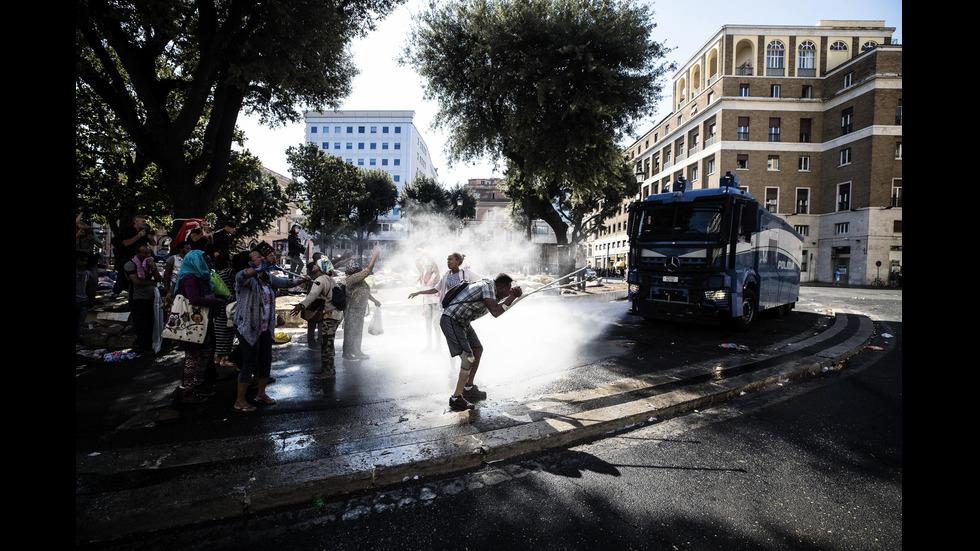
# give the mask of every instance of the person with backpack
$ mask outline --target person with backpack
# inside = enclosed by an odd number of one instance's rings
[[[442,276],[435,286],[409,294],[408,298],[411,299],[419,295],[438,294],[439,298],[438,303],[442,301],[446,294],[447,290],[452,288],[462,281],[478,281],[485,278],[480,275],[467,269],[463,269],[461,266],[465,256],[458,252],[453,252],[448,256],[447,261],[448,270]]]
[[[344,286],[339,284],[333,279],[336,275],[332,261],[322,257],[313,264],[312,274],[315,278],[306,297],[299,303],[295,305],[291,313],[295,316],[312,307],[319,312],[311,315],[307,322],[311,324],[320,323],[320,340],[321,366],[313,371],[315,379],[320,380],[331,379],[335,378],[335,335],[343,318],[346,305],[341,303],[341,296],[346,294]]]
[[[461,360],[460,369],[455,389],[449,400],[450,409],[454,411],[463,411],[474,408],[473,401],[486,399],[486,392],[479,389],[474,381],[483,351],[483,346],[470,323],[488,313],[495,317],[499,317],[523,294],[520,286],[512,286],[513,279],[506,274],[501,273],[493,280],[487,279],[471,282],[465,281],[447,292],[443,302],[443,314],[440,321],[440,326],[446,339],[451,357],[460,356]]]

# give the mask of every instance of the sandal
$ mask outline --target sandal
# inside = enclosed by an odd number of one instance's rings
[[[240,408],[236,406],[233,406],[233,410],[244,413],[248,413],[253,412],[257,410],[257,407],[253,405],[249,404]]]
[[[260,398],[256,397],[254,400],[255,403],[263,405],[273,405],[277,403],[277,402],[274,398],[268,397],[264,398]]]

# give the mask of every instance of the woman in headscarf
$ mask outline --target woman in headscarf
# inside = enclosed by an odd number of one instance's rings
[[[192,250],[186,254],[181,264],[175,287],[175,293],[185,296],[191,305],[210,308],[209,324],[204,342],[200,344],[180,341],[181,347],[185,353],[182,383],[179,388],[184,392],[183,401],[190,403],[202,402],[215,393],[205,386],[205,373],[212,356],[214,337],[213,322],[214,312],[223,307],[226,302],[216,297],[211,279],[211,269],[202,250]]]
[[[269,273],[270,266],[259,251],[251,251],[247,259],[237,256],[233,263],[238,269],[244,261],[245,267],[236,273],[236,306],[234,318],[242,359],[238,380],[236,401],[232,409],[241,412],[252,412],[257,408],[248,402],[245,395],[253,376],[257,382],[255,402],[265,405],[273,405],[277,401],[267,395],[266,390],[271,371],[273,334],[276,326],[276,289],[295,287],[310,279],[305,276],[298,279],[280,278]]]
[[[335,335],[341,321],[344,317],[344,312],[336,309],[331,302],[332,293],[336,283],[333,278],[336,274],[331,261],[322,257],[313,263],[312,274],[315,278],[307,295],[301,302],[295,305],[291,313],[297,315],[310,306],[316,299],[324,299],[323,318],[319,323],[321,340],[320,344],[321,360],[321,367],[314,370],[314,378],[319,380],[335,378]],[[316,322],[309,321],[311,325]]]
[[[344,313],[344,326],[343,359],[348,360],[357,360],[366,359],[370,356],[363,353],[361,347],[364,319],[367,313],[367,304],[370,299],[378,307],[381,303],[370,295],[370,288],[365,279],[373,273],[373,269],[380,253],[380,248],[375,247],[368,265],[362,269],[357,260],[353,260],[347,265],[345,282],[347,297],[347,306]]]

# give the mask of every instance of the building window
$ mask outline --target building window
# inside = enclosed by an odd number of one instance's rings
[[[353,149],[353,143],[351,142],[346,142],[346,149],[349,150]]]
[[[349,133],[353,133],[353,126],[347,126],[346,128],[346,132]]]
[[[806,118],[802,118],[800,121],[800,143],[807,143],[811,142],[811,133],[812,119]]]
[[[838,40],[831,44],[830,51],[847,51],[848,49],[847,44],[843,41]]]
[[[838,184],[837,193],[837,212],[850,210],[850,183]]]
[[[807,225],[796,225],[793,229],[803,237],[808,237],[809,235],[809,226]]]
[[[780,85],[776,84],[775,84],[771,86],[771,97],[775,98],[779,98],[780,96]]]
[[[360,150],[364,150],[365,146],[364,142],[359,142],[358,145],[357,149]]]
[[[845,235],[849,233],[849,223],[846,222],[842,223],[835,223],[834,228],[835,235]]]
[[[389,133],[389,127],[387,126],[383,126],[382,129],[382,133],[386,133],[385,134]]]
[[[841,134],[847,134],[853,131],[853,108],[850,107],[845,109],[841,113]]]
[[[900,97],[899,102],[896,111],[895,125],[902,125],[902,104],[901,99]]]
[[[902,207],[902,178],[893,180],[891,196],[891,202],[892,206],[897,207]]]
[[[710,91],[707,96],[707,103],[710,104],[713,102],[714,96],[714,92],[712,91]]]
[[[397,158],[393,160],[393,165],[396,166],[400,166],[400,159],[397,159]]]
[[[377,148],[377,143],[371,142],[369,148],[372,150],[376,150]]]
[[[334,144],[334,148],[335,150],[339,150],[342,148],[340,142],[335,142]]]
[[[769,119],[768,142],[780,142],[780,119],[774,117]]]
[[[393,175],[393,181],[397,183],[398,182],[400,181],[400,175]]]
[[[897,160],[901,160],[902,158],[902,142],[898,142],[896,145],[895,154],[895,159]]]
[[[743,170],[748,169],[748,154],[737,154],[736,161],[736,169]]]
[[[370,160],[369,158],[369,165],[372,166],[376,166],[376,160],[375,158],[371,158]]]
[[[382,166],[388,166],[388,160],[389,159],[386,158],[382,159]]]
[[[779,189],[776,187],[765,187],[765,206],[768,211],[774,213],[778,213],[778,203]]]
[[[394,150],[400,150],[401,148],[401,144],[396,142],[396,143],[393,144],[394,148]]]
[[[876,42],[872,41],[868,41],[863,44],[862,43],[861,49],[862,53],[875,48],[879,45]]]
[[[807,40],[801,43],[798,48],[798,53],[797,76],[802,77],[810,77],[815,76],[815,68],[816,70],[815,58],[817,47],[812,41]]]
[[[377,126],[371,126],[370,129],[370,133],[375,134],[377,133]]]
[[[843,88],[848,88],[853,85],[853,72],[845,74],[844,76],[843,83]]]
[[[740,84],[739,87],[739,96],[744,97],[748,97],[749,95],[749,85],[747,84]]]
[[[779,171],[779,155],[769,155],[767,159],[767,170],[772,171]]]
[[[327,142],[322,142],[321,144],[321,148],[325,150],[328,150],[329,148],[329,143]]]
[[[389,146],[388,142],[383,142],[382,145],[382,150],[388,150]]]
[[[783,76],[785,47],[781,41],[775,40],[768,44],[766,52],[766,72],[767,76]]]
[[[812,85],[803,85],[802,88],[801,98],[808,99],[812,98],[812,89],[813,89]]]
[[[806,188],[797,188],[796,195],[796,214],[809,214],[809,197],[810,191]]]
[[[316,133],[318,132],[318,128],[316,126],[312,126],[311,129],[311,133],[315,134]]]
[[[715,160],[712,158],[707,161],[707,173],[710,175],[715,173]]]
[[[798,162],[798,171],[810,172],[810,156],[800,156]]]
[[[359,126],[358,129],[358,133],[361,134],[365,133],[366,127],[364,126]]]
[[[851,161],[851,148],[845,148],[840,151],[840,166],[850,165]]]
[[[341,127],[339,126],[335,126],[334,129],[334,133],[340,134],[341,132]]]
[[[693,182],[698,181],[699,177],[699,171],[697,166],[693,166],[691,169],[691,175],[690,180]]]
[[[396,134],[400,134],[401,132],[401,127],[397,126],[395,126],[394,129],[394,133]]]
[[[737,141],[749,141],[749,117],[738,117],[737,128]]]

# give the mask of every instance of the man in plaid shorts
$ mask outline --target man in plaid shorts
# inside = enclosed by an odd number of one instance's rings
[[[471,325],[472,321],[481,317],[489,312],[495,318],[504,313],[522,294],[521,287],[511,287],[513,279],[502,272],[494,280],[486,279],[469,283],[444,309],[440,322],[440,326],[446,338],[451,357],[459,355],[461,359],[460,371],[455,390],[449,401],[450,408],[455,411],[463,411],[474,408],[472,401],[486,399],[486,392],[480,391],[474,383],[475,377],[483,351],[483,347]]]

